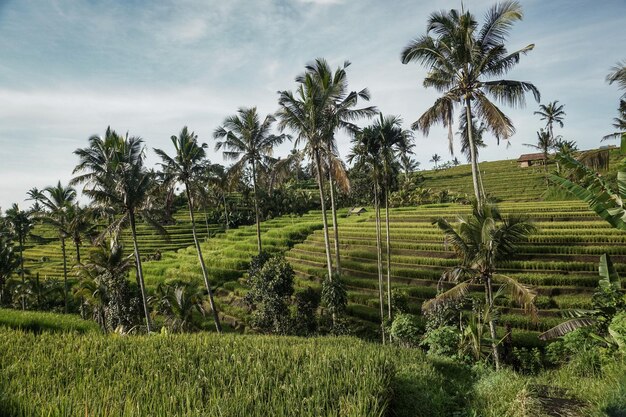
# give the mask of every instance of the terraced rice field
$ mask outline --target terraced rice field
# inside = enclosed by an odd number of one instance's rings
[[[45,238],[45,243],[39,244],[32,241],[28,244],[24,253],[26,270],[32,276],[39,274],[41,279],[61,279],[63,275],[63,267],[60,242],[55,231],[45,225],[37,225],[34,230],[34,234]],[[189,215],[186,210],[180,210],[174,216],[176,224],[164,226],[168,233],[168,238],[164,238],[148,225],[143,223],[138,223],[137,230],[139,247],[143,257],[150,257],[158,251],[162,253],[168,251],[173,251],[193,245],[193,240]],[[204,214],[198,212],[196,216],[198,237],[202,239],[221,231],[221,226],[209,224],[208,229],[204,221]],[[73,242],[66,240],[66,248],[69,270],[76,262],[76,251]],[[122,236],[122,242],[127,251],[132,251],[132,242],[129,231],[125,230]],[[87,260],[89,253],[90,242],[85,242],[81,249],[81,260]]]
[[[597,268],[599,256],[603,253],[610,253],[622,277],[626,277],[626,235],[612,228],[601,220],[582,203],[574,202],[501,203],[501,210],[507,214],[528,215],[539,229],[528,242],[520,247],[518,257],[499,264],[499,271],[509,275],[528,285],[535,287],[539,295],[537,301],[540,311],[539,320],[534,322],[525,316],[504,297],[497,301],[503,308],[500,323],[508,323],[517,330],[520,338],[529,339],[561,321],[560,309],[589,307],[592,294],[598,280]],[[469,206],[451,205],[432,205],[416,208],[391,209],[392,287],[404,290],[410,297],[411,310],[418,311],[423,301],[435,296],[438,279],[444,270],[457,264],[454,253],[444,242],[443,235],[431,221],[440,216],[452,221],[459,214],[469,214]],[[365,323],[379,323],[375,234],[373,210],[365,214],[340,220],[340,241],[343,276],[349,290],[349,313]],[[316,231],[302,243],[296,245],[287,254],[287,259],[291,262],[299,277],[299,284],[317,286],[325,273],[324,241],[322,231]]]
[[[242,281],[249,267],[250,260],[257,252],[256,225],[244,226],[221,233],[203,242],[201,246],[211,284],[219,288],[217,302],[222,318],[236,328],[248,315],[241,303],[241,297],[246,291]],[[273,253],[285,252],[295,244],[303,241],[314,231],[323,228],[320,211],[313,211],[303,216],[284,216],[261,223],[261,231],[263,250]],[[147,288],[153,288],[161,282],[180,280],[201,282],[202,276],[195,248],[191,246],[174,252],[163,252],[161,260],[143,263]]]

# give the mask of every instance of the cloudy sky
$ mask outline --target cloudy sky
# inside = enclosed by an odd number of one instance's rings
[[[401,115],[407,127],[437,98],[436,92],[421,87],[425,70],[416,64],[402,65],[398,57],[409,40],[424,33],[427,16],[436,9],[460,8],[460,1],[370,0],[125,0],[0,0],[0,207],[6,209],[12,202],[22,202],[28,189],[69,181],[76,159],[71,151],[86,145],[88,136],[103,133],[107,126],[145,138],[148,147],[170,148],[169,137],[187,125],[213,148],[212,131],[240,106],[258,106],[263,114],[276,111],[277,90],[294,89],[294,78],[308,61],[323,56],[334,66],[350,59],[349,79],[352,89],[370,88],[373,102],[383,113]],[[603,81],[611,66],[626,57],[626,1],[523,0],[524,20],[514,26],[508,46],[512,50],[534,42],[536,48],[506,77],[533,82],[540,89],[543,103],[558,99],[566,108],[565,128],[555,132],[578,142],[580,149],[598,146],[601,136],[611,130],[611,120],[616,114],[620,92]],[[533,142],[542,123],[533,113],[538,105],[530,98],[526,109],[505,109],[518,129],[509,147],[497,146],[491,137],[488,149],[480,153],[485,160],[515,158],[528,150],[521,143]],[[432,154],[438,153],[449,159],[444,129],[434,129],[428,138],[416,134],[417,158],[426,169]],[[492,0],[464,0],[464,5],[482,19]],[[339,139],[343,157],[349,152],[349,137]],[[212,162],[222,162],[221,156],[211,150]],[[291,145],[284,145],[276,154],[286,154]],[[157,161],[151,152],[148,163]]]

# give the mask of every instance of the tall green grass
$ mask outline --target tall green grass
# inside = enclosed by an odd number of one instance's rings
[[[8,309],[0,309],[0,328],[5,327],[39,333],[44,331],[53,332],[77,332],[82,333],[98,331],[99,329],[96,323],[92,321],[84,320],[78,316],[74,315],[43,312],[27,311],[23,311]]]
[[[62,336],[46,333],[40,335],[12,330],[0,330],[0,415],[16,417],[47,416],[268,416],[382,416],[388,410],[393,372],[393,362],[377,346],[351,339],[307,339],[204,334],[128,337],[69,334]]]

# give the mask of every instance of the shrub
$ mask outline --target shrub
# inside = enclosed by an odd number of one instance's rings
[[[314,334],[317,329],[317,321],[316,312],[320,303],[320,297],[319,293],[309,286],[306,289],[295,294],[295,304],[296,310],[294,320],[294,332],[299,335],[306,336]]]
[[[335,316],[338,316],[344,313],[347,305],[347,292],[339,275],[333,274],[332,279],[325,279],[322,284],[321,302],[327,309],[328,313]]]
[[[290,332],[289,325],[289,301],[293,291],[293,282],[295,274],[291,266],[281,254],[265,260],[260,268],[256,264],[251,267],[248,282],[251,289],[245,297],[245,301],[253,311],[252,318],[252,326],[257,330],[263,333],[286,334]],[[253,260],[253,263],[262,260],[263,253]]]
[[[415,347],[419,346],[421,337],[424,332],[424,328],[422,322],[417,316],[410,314],[398,314],[394,319],[391,326],[390,333],[393,341],[405,347]]]
[[[457,356],[460,340],[460,334],[457,328],[449,325],[445,325],[440,327],[432,329],[428,329],[424,335],[420,344],[428,349],[428,354],[442,356],[453,357]]]
[[[610,324],[608,329],[609,333],[618,347],[620,352],[626,354],[626,312],[623,311],[617,314],[612,320]]]

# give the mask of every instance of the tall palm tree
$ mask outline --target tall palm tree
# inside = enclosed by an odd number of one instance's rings
[[[73,153],[79,157],[79,162],[74,171],[78,176],[73,179],[73,183],[85,183],[83,192],[92,199],[95,206],[104,209],[113,208],[118,212],[101,236],[109,234],[117,236],[125,225],[129,225],[133,242],[137,282],[141,292],[142,301],[148,334],[153,330],[147,300],[141,259],[136,230],[138,216],[162,234],[166,234],[165,230],[154,218],[151,212],[152,206],[152,195],[155,185],[153,177],[144,165],[145,155],[145,147],[141,138],[120,135],[108,127],[104,137],[95,136],[89,137],[89,147],[76,149]]]
[[[68,293],[67,268],[66,239],[71,236],[68,229],[69,219],[69,211],[71,210],[77,196],[76,191],[72,186],[63,186],[59,180],[56,186],[50,186],[32,197],[43,206],[44,210],[37,214],[39,218],[56,229],[61,243],[61,248],[63,264],[64,292],[64,312],[68,313]]]
[[[222,330],[211,287],[208,279],[208,275],[196,231],[194,212],[193,208],[192,189],[193,180],[200,174],[203,167],[202,163],[205,159],[206,155],[205,150],[207,146],[205,143],[199,144],[197,135],[193,132],[189,132],[188,128],[185,125],[178,136],[170,136],[176,152],[175,156],[171,157],[161,149],[153,149],[156,153],[163,161],[161,165],[165,174],[184,184],[186,196],[188,201],[188,206],[191,222],[193,238],[202,272],[205,286],[207,290],[217,332],[221,333]]]
[[[622,61],[623,62],[618,62],[615,66],[611,68],[611,72],[607,75],[606,80],[609,84],[617,83],[620,90],[625,90],[625,92],[622,96],[622,98],[626,98],[626,64],[626,60]]]
[[[339,157],[335,136],[339,129],[351,134],[357,133],[358,129],[354,122],[363,118],[368,118],[375,115],[377,111],[375,107],[371,106],[362,108],[355,108],[360,100],[370,101],[370,94],[366,88],[359,91],[349,91],[346,69],[352,64],[347,60],[333,72],[326,60],[319,58],[306,66],[304,75],[299,76],[296,80],[301,82],[308,73],[312,76],[322,96],[326,96],[325,91],[330,92],[331,97],[323,111],[323,118],[319,122],[325,144],[326,167],[328,176],[334,237],[335,255],[335,267],[337,274],[341,274],[338,224],[335,197],[335,184],[339,185],[346,193],[349,189],[349,181],[343,161]]]
[[[550,140],[554,142],[555,138],[553,132],[553,126],[556,122],[561,128],[564,126],[563,119],[566,114],[563,109],[564,109],[564,105],[558,105],[558,101],[554,101],[546,105],[541,104],[539,107],[539,111],[535,111],[534,114],[541,116],[540,120],[546,120],[546,127],[548,130]]]
[[[412,153],[413,144],[411,143],[413,136],[411,131],[402,129],[402,119],[396,116],[391,116],[383,117],[382,112],[372,126],[376,136],[374,146],[378,147],[378,158],[381,164],[382,186],[384,191],[385,209],[386,245],[386,262],[387,284],[388,318],[392,319],[391,302],[391,249],[390,228],[389,205],[389,196],[393,178],[397,176],[400,156]]]
[[[83,238],[87,237],[87,238],[92,239],[98,234],[97,225],[94,220],[92,211],[88,207],[83,207],[76,203],[67,211],[68,219],[66,230],[74,245],[76,253],[76,263],[81,264],[81,253],[80,249],[83,243]]]
[[[382,343],[385,344],[386,338],[385,332],[384,295],[383,270],[382,261],[382,239],[380,210],[381,188],[383,181],[383,169],[380,152],[380,136],[378,131],[375,126],[366,126],[362,131],[355,135],[352,142],[353,144],[351,152],[348,156],[348,163],[355,163],[355,168],[367,168],[373,188],[375,217],[378,281],[380,318],[381,322],[381,331]]]
[[[602,140],[614,139],[618,139],[626,135],[626,100],[620,100],[620,105],[618,111],[619,112],[618,116],[613,119],[614,121],[612,125],[618,130],[614,132],[604,136]]]
[[[11,208],[6,211],[5,216],[6,223],[10,232],[18,242],[19,262],[19,268],[22,286],[26,284],[25,279],[24,257],[23,253],[26,240],[31,234],[34,225],[32,217],[32,213],[21,210],[17,204],[13,204]],[[23,311],[26,307],[26,301],[24,297],[21,297],[21,305]]]
[[[278,127],[282,131],[288,129],[296,134],[295,146],[304,143],[303,153],[314,163],[319,192],[322,215],[324,240],[325,244],[326,261],[329,281],[333,279],[333,274],[328,223],[326,213],[326,207],[324,186],[323,163],[327,148],[325,141],[325,136],[321,133],[326,110],[332,102],[335,92],[329,89],[323,90],[319,88],[313,74],[306,72],[297,78],[298,86],[295,93],[288,91],[279,91],[279,109],[277,113],[279,121]]]
[[[495,206],[487,204],[480,206],[474,202],[472,216],[460,218],[457,230],[446,220],[440,218],[435,222],[445,235],[446,241],[450,243],[460,259],[460,265],[444,273],[441,280],[451,282],[457,285],[423,304],[422,308],[426,313],[439,305],[465,296],[469,291],[472,284],[481,283],[484,287],[486,308],[493,312],[493,281],[507,287],[513,300],[522,305],[529,314],[536,315],[534,301],[536,296],[535,292],[508,276],[497,273],[496,262],[510,258],[516,252],[516,245],[524,241],[536,228],[521,217],[504,217]],[[497,345],[495,322],[492,315],[489,323],[494,361],[497,369],[500,365]]]
[[[537,133],[537,144],[523,144],[524,146],[531,147],[535,149],[540,151],[543,155],[544,159],[544,172],[547,172],[547,166],[549,151],[554,147],[556,143],[552,136],[550,132],[543,129],[540,129]]]
[[[426,66],[429,71],[423,83],[426,88],[433,87],[443,95],[411,126],[427,135],[432,125],[440,123],[447,127],[450,151],[453,143],[452,127],[455,106],[464,106],[467,120],[472,120],[475,115],[498,140],[511,138],[515,131],[512,122],[496,105],[491,99],[513,106],[524,106],[526,92],[532,92],[536,100],[541,98],[536,86],[528,82],[492,78],[500,77],[518,63],[521,55],[533,49],[533,44],[511,53],[506,48],[504,43],[513,24],[523,16],[520,4],[514,0],[495,4],[488,12],[484,24],[480,28],[474,16],[468,11],[451,10],[432,13],[428,21],[427,33],[409,43],[401,53],[402,63],[417,62]],[[468,133],[473,183],[476,199],[480,205],[483,199],[480,192],[473,134],[468,122]]]
[[[434,169],[437,170],[438,168],[438,164],[441,160],[442,159],[441,156],[435,153],[436,154],[433,154],[430,161],[428,162],[433,162],[434,164]]]
[[[260,166],[266,163],[268,158],[272,156],[274,148],[284,142],[289,136],[271,134],[271,128],[276,119],[271,115],[267,115],[261,122],[256,107],[248,108],[243,108],[238,109],[238,114],[227,117],[221,126],[215,130],[213,136],[218,140],[215,147],[216,152],[223,149],[224,159],[237,161],[231,169],[235,172],[241,173],[246,165],[252,169],[252,181],[254,197],[256,225],[258,253],[262,252],[260,225],[259,201],[257,189],[257,176]]]

